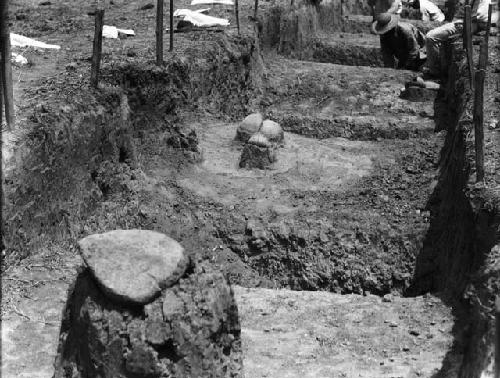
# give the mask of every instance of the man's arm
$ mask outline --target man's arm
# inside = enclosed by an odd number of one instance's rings
[[[411,62],[419,58],[419,46],[417,41],[411,29],[403,28],[402,26],[399,30],[401,40],[401,44],[397,47],[400,49],[398,64],[398,68],[404,68]]]

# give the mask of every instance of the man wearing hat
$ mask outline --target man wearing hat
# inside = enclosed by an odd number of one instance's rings
[[[440,79],[443,69],[441,66],[440,56],[442,44],[449,40],[462,35],[463,29],[463,21],[465,9],[463,0],[458,0],[456,5],[458,8],[452,21],[429,31],[426,35],[426,50],[428,58],[424,68],[424,76],[429,79]],[[480,31],[486,29],[488,17],[488,8],[491,0],[471,0],[472,33],[475,34]]]
[[[372,25],[372,32],[376,34],[380,35],[381,50],[385,67],[389,67],[403,69],[418,70],[425,60],[425,55],[422,51],[425,45],[425,37],[416,27],[408,23],[399,21],[399,16],[388,13],[383,13],[378,15]]]

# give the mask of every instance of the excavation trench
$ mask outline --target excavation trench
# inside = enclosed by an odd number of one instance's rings
[[[34,140],[43,139],[44,147],[34,151],[33,161],[53,161],[50,150],[59,154],[57,164],[46,179],[36,170],[23,185],[34,190],[58,193],[50,215],[32,217],[45,204],[35,203],[8,226],[14,228],[33,222],[36,230],[47,227],[45,220],[55,215],[69,223],[77,219],[81,224],[69,230],[78,237],[115,228],[155,229],[178,240],[194,258],[203,257],[226,275],[235,289],[243,328],[243,354],[247,353],[248,371],[279,373],[294,351],[279,349],[279,345],[305,346],[307,353],[294,359],[304,366],[295,372],[317,377],[323,368],[331,374],[344,373],[353,354],[359,357],[355,372],[366,376],[394,374],[434,375],[446,354],[450,369],[456,368],[464,349],[449,350],[453,317],[449,308],[432,296],[380,300],[385,294],[420,295],[431,290],[447,290],[440,283],[453,287],[454,273],[447,270],[446,252],[433,248],[438,233],[450,234],[449,226],[465,227],[473,216],[457,202],[451,207],[464,224],[438,220],[449,208],[437,213],[427,204],[436,187],[459,196],[460,188],[436,174],[441,147],[462,154],[463,147],[453,136],[434,133],[434,103],[412,103],[400,98],[401,88],[413,73],[381,68],[374,38],[366,33],[366,20],[338,18],[340,2],[331,2],[324,11],[308,6],[284,14],[281,8],[271,9],[261,25],[261,43],[251,38],[208,38],[206,54],[194,54],[192,59],[174,58],[164,67],[117,62],[104,68],[104,92],[73,108],[70,120],[63,110],[37,111]],[[237,162],[243,146],[234,139],[239,121],[254,110],[281,124],[285,131],[285,145],[277,150],[278,162],[269,170],[240,169]],[[367,325],[374,337],[397,327],[401,327],[384,351],[377,351],[358,324]],[[457,240],[465,264],[470,262],[470,240]],[[320,34],[330,31],[346,43],[327,46]],[[300,296],[300,290],[332,291],[326,302],[321,293],[311,294],[311,302]],[[340,12],[368,14],[361,1]],[[471,366],[484,365],[485,353],[468,356]],[[85,203],[78,215],[61,212],[76,202]],[[336,313],[338,324],[349,325],[333,333],[331,319]],[[466,282],[465,273],[460,273],[461,288],[453,288],[451,294],[457,296]],[[312,356],[320,356],[317,369],[308,369]],[[269,345],[270,338],[279,341],[270,352],[258,348]],[[378,362],[383,359],[393,358],[392,368]],[[460,160],[451,163],[453,173],[460,170]],[[79,191],[67,191],[72,182],[79,183]],[[315,327],[298,328],[302,321],[314,323]],[[393,311],[399,315],[393,320],[384,315]],[[267,290],[263,288],[291,289],[298,292]],[[292,320],[285,315],[292,310],[297,311]],[[426,331],[418,332],[412,328],[416,323]],[[62,180],[59,172],[73,172]],[[303,39],[312,34],[317,42]],[[333,354],[339,356],[335,363],[330,361]],[[429,269],[437,260],[439,269]],[[59,143],[67,135],[69,143]],[[14,234],[20,241],[27,236]]]

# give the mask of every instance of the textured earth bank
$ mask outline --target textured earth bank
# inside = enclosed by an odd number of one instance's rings
[[[70,291],[61,327],[60,342],[56,364],[55,378],[96,377],[110,378],[161,377],[241,377],[241,350],[239,316],[231,288],[224,276],[203,262],[190,264],[183,248],[174,240],[160,233],[142,230],[116,230],[107,233],[87,236],[78,243],[85,265]]]

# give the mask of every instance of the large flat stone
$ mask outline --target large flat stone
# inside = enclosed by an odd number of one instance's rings
[[[176,283],[184,273],[188,265],[188,259],[182,246],[174,240],[160,233],[146,230],[116,230],[105,233],[91,235],[79,241],[80,251],[82,256],[90,271],[105,293],[111,298],[120,302],[138,304],[144,304],[150,302],[159,294],[161,290]]]

